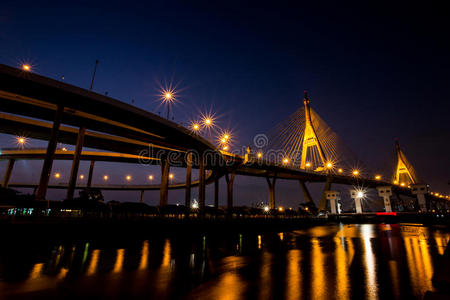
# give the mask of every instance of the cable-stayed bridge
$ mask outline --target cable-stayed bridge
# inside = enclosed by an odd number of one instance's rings
[[[377,189],[387,212],[392,210],[390,200],[392,195],[418,196],[417,210],[424,211],[446,207],[448,197],[429,194],[427,185],[421,182],[400,148],[396,146],[398,163],[392,180],[375,176],[367,178],[357,169],[348,170],[356,158],[340,139],[310,106],[310,100],[306,94],[301,108],[267,135],[267,143],[250,149],[242,155],[225,152],[190,130],[151,113],[111,98],[38,75],[2,65],[0,65],[0,132],[17,135],[18,132],[26,132],[29,138],[48,140],[47,149],[3,150],[0,157],[9,161],[3,180],[3,187],[35,187],[35,200],[45,201],[48,188],[67,188],[67,199],[72,199],[76,188],[93,188],[91,183],[96,161],[110,161],[160,165],[161,169],[161,184],[140,186],[124,185],[104,185],[96,187],[102,189],[141,190],[142,199],[144,190],[158,189],[160,193],[160,206],[168,205],[168,189],[186,189],[185,205],[189,207],[191,203],[191,188],[197,186],[199,190],[199,209],[205,208],[205,184],[214,184],[214,206],[219,207],[218,180],[224,176],[227,183],[227,207],[231,210],[233,206],[233,183],[236,175],[264,177],[268,183],[271,209],[276,209],[275,188],[277,180],[295,180],[299,182],[305,200],[311,207],[315,206],[305,183],[324,182],[325,186],[318,207],[320,211],[340,212],[339,193],[332,190],[332,184],[344,184],[351,187],[350,195],[355,201],[356,213],[362,212],[364,192],[360,187]],[[44,161],[38,184],[10,183],[15,161],[21,159],[40,159]],[[48,185],[54,159],[72,160],[72,166],[68,183],[64,186]],[[91,161],[87,184],[83,187],[77,184],[80,159]],[[186,178],[182,183],[170,184],[170,167],[182,167],[186,169]],[[57,142],[75,145],[75,151],[57,150]],[[83,151],[83,147],[109,151],[95,153]],[[192,181],[192,168],[199,169],[198,180]]]

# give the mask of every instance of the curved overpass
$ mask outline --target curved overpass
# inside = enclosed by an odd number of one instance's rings
[[[80,159],[89,159],[89,154],[81,151],[83,147],[109,151],[126,155],[148,157],[147,163],[162,165],[162,177],[164,181],[161,185],[161,204],[167,203],[167,194],[163,195],[169,187],[168,180],[168,169],[170,165],[187,168],[188,173],[192,167],[201,169],[199,182],[193,183],[200,186],[203,193],[199,193],[204,204],[204,187],[206,183],[217,181],[220,176],[226,175],[228,186],[228,194],[232,193],[232,189],[234,174],[269,178],[275,178],[297,180],[304,182],[330,182],[371,187],[391,184],[387,182],[341,175],[312,172],[291,168],[265,161],[260,161],[220,151],[208,141],[177,124],[141,109],[106,96],[55,80],[0,64],[0,132],[17,135],[25,135],[31,138],[49,140],[49,146],[45,152],[38,155],[45,161],[39,186],[47,186],[53,159],[62,158],[69,155],[56,152],[56,141],[77,146],[75,152],[70,156],[73,161],[70,186],[75,189],[77,165]],[[209,152],[210,160],[194,160],[189,163],[186,154],[191,151],[198,153]],[[398,193],[410,195],[410,189],[394,186]],[[204,169],[212,169],[211,173],[207,177]],[[188,189],[192,184],[179,185]],[[232,195],[227,204],[232,206]],[[107,154],[102,158],[107,160]],[[27,153],[32,156],[37,154]]]

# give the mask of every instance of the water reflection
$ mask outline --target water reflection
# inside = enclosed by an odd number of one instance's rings
[[[88,267],[87,273],[88,275],[92,275],[96,273],[98,263],[100,252],[100,250],[96,249],[95,251],[94,249],[91,255],[91,258],[90,263]]]
[[[42,263],[38,263],[34,265],[32,271],[30,273],[29,280],[32,280],[38,278],[41,274],[44,264]]]
[[[349,283],[348,272],[349,261],[348,256],[348,252],[345,247],[345,240],[342,238],[336,237],[334,238],[335,246],[335,253],[336,275],[336,280],[337,282],[335,299],[349,299],[349,288],[348,281]]]
[[[371,238],[373,232],[372,231],[373,226],[366,224],[361,226],[362,239],[363,239],[364,262],[366,281],[366,298],[371,300],[378,299],[378,284],[376,278],[376,259],[372,249],[372,245]]]
[[[325,283],[326,281],[324,265],[324,255],[320,246],[318,238],[314,237],[311,239],[312,255],[312,266],[311,264],[312,272],[312,287],[311,289],[312,293],[312,297],[319,300],[327,298],[327,291]]]
[[[149,236],[139,241],[118,241],[103,243],[89,241],[57,243],[51,241],[28,244],[6,243],[0,253],[0,295],[16,296],[22,293],[39,292],[43,296],[60,296],[61,289],[83,298],[88,295],[101,296],[107,291],[108,298],[121,298],[124,294],[131,297],[209,299],[368,299],[421,299],[426,291],[433,290],[432,280],[437,256],[443,255],[450,238],[450,234],[442,231],[434,231],[421,226],[379,225],[341,225],[319,226],[310,229],[279,233],[263,232],[230,232],[226,234],[177,234],[173,236]]]
[[[149,244],[148,240],[145,240],[142,245],[141,257],[139,267],[140,270],[143,270],[147,268],[149,251]]]
[[[286,299],[302,299],[302,291],[301,284],[302,280],[301,271],[301,261],[302,255],[301,250],[294,249],[287,252],[287,272],[286,276],[287,280],[286,293]]]
[[[122,269],[124,260],[125,249],[118,249],[117,252],[116,259],[112,273],[118,273],[123,270]]]

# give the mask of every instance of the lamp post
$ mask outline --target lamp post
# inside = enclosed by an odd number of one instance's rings
[[[168,92],[166,92],[164,96],[165,100],[166,103],[167,101],[167,119],[169,119],[170,113],[170,105],[173,98],[172,97],[172,93]]]

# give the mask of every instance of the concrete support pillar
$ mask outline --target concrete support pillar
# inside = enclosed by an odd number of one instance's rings
[[[226,173],[225,176],[227,184],[227,208],[229,212],[231,212],[233,207],[233,184],[235,176],[235,172],[234,171],[230,173],[232,174]]]
[[[144,203],[144,196],[145,190],[141,190],[140,193],[140,203]]]
[[[326,211],[327,209],[327,205],[326,192],[330,190],[331,189],[331,185],[332,181],[331,177],[327,177],[327,178],[322,195],[319,205],[319,211]]]
[[[341,213],[341,209],[339,204],[340,196],[340,192],[338,191],[326,191],[326,197],[330,204],[330,210],[332,214],[339,214]]]
[[[315,206],[311,196],[307,187],[304,181],[299,180],[299,183],[302,189],[303,195],[305,200],[305,204],[311,205],[309,204],[311,204]]]
[[[276,177],[275,175],[271,181],[270,177],[266,177],[266,180],[268,184],[269,188],[269,205],[271,210],[275,209],[275,191]]]
[[[90,189],[92,184],[93,172],[95,164],[95,162],[93,159],[90,163],[89,173],[88,175],[87,187],[86,189],[88,193]]]
[[[4,175],[3,182],[2,186],[7,189],[9,182],[12,172],[15,163],[15,159],[9,159],[8,163],[7,168]]]
[[[169,175],[170,168],[169,166],[169,162],[167,161],[167,157],[162,157],[160,161],[161,163],[161,174],[160,195],[160,206],[166,206],[168,203],[168,195]]]
[[[205,171],[204,160],[203,155],[201,155],[199,163],[199,187],[198,185],[199,191],[199,209],[202,210],[205,208]]]
[[[36,194],[36,200],[45,200],[52,167],[54,156],[56,150],[58,138],[59,130],[61,124],[64,108],[62,105],[58,105],[55,115],[53,125],[51,131],[50,137],[47,148],[46,154],[43,165],[41,173],[39,185]]]
[[[361,191],[354,190],[350,190],[350,194],[352,199],[354,199],[355,203],[355,207],[356,213],[360,214],[361,213],[363,212],[362,201],[363,196]]]
[[[428,207],[425,196],[428,192],[428,186],[425,184],[416,184],[411,186],[411,193],[417,196],[418,204],[419,209],[423,212],[427,212],[428,211]]]
[[[69,181],[67,193],[67,199],[73,199],[77,179],[78,175],[79,164],[81,156],[83,146],[86,127],[82,125],[79,129],[76,147],[72,164],[70,179]]]
[[[361,214],[363,210],[362,209],[362,198],[355,198],[355,205],[356,213]]]
[[[214,183],[214,208],[218,209],[219,207],[219,179],[216,175]]]
[[[392,208],[390,198],[392,195],[392,187],[390,186],[379,186],[381,187],[377,187],[378,195],[383,198],[385,210],[385,212],[392,212]]]
[[[186,157],[186,181],[185,200],[185,207],[190,208],[191,204],[191,195],[192,167],[192,153],[188,153]]]

